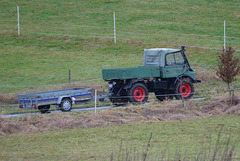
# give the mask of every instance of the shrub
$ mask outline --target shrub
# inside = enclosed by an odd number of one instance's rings
[[[228,46],[225,52],[224,48],[223,51],[218,57],[220,61],[218,65],[218,68],[216,72],[217,76],[226,83],[227,83],[229,92],[230,90],[230,85],[232,82],[237,80],[236,76],[240,73],[240,62],[239,57],[234,56],[234,52],[235,52],[232,47]]]

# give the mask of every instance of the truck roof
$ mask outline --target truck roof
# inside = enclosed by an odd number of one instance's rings
[[[144,49],[144,53],[143,66],[158,66],[163,67],[165,64],[165,55],[169,53],[181,51],[180,49],[163,48],[153,48],[149,49]]]
[[[181,50],[179,49],[165,48],[153,48],[149,49],[144,49],[145,52],[145,50],[150,51],[161,51],[163,53],[167,53],[179,51]]]

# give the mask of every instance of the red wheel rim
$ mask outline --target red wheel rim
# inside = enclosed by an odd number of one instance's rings
[[[141,102],[139,101],[143,101],[145,97],[145,90],[143,88],[139,87],[138,87],[134,90],[133,95],[135,100]]]
[[[188,83],[184,83],[180,86],[179,91],[179,92],[182,96],[182,97],[186,98],[187,97],[191,94],[191,87]]]

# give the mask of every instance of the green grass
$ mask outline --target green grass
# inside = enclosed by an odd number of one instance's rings
[[[13,95],[32,92],[59,89],[68,82],[68,70],[71,69],[73,83],[78,86],[88,86],[100,89],[100,85],[106,88],[107,84],[101,79],[101,68],[135,67],[142,65],[143,49],[148,48],[161,47],[180,48],[180,45],[195,46],[214,48],[223,48],[223,38],[217,36],[223,36],[223,21],[226,20],[226,36],[240,38],[239,9],[240,5],[237,0],[203,0],[199,1],[187,0],[160,1],[130,0],[116,1],[112,0],[84,1],[55,0],[31,1],[24,0],[18,1],[1,0],[0,5],[0,94]],[[232,137],[237,139],[239,145],[239,116],[235,117],[223,117],[184,121],[180,122],[176,121],[170,122],[134,124],[121,126],[86,129],[76,129],[57,131],[50,131],[41,133],[4,136],[0,136],[0,160],[90,160],[108,160],[113,152],[116,159],[121,142],[124,148],[136,147],[140,153],[144,150],[151,132],[153,133],[153,141],[151,145],[151,156],[163,150],[167,139],[169,139],[169,148],[172,157],[177,147],[190,149],[186,155],[191,156],[195,155],[195,150],[202,146],[201,141],[208,142],[208,137],[211,132],[215,142],[220,128],[217,124],[225,124],[223,139],[229,132],[229,128],[233,127]],[[197,47],[187,47],[187,56],[192,67],[199,73],[203,70],[216,69],[218,50],[210,50]],[[195,91],[202,92],[216,91],[221,94],[225,88],[225,84],[217,80],[211,80],[195,85]],[[20,5],[21,35],[17,36],[16,5]],[[240,39],[227,38],[227,45],[231,45],[235,49],[239,50]],[[117,45],[113,40],[113,11],[116,11]],[[16,107],[1,107],[1,113],[16,113]],[[197,96],[210,98],[218,94],[206,93]],[[240,87],[240,81],[232,83],[234,87]]]
[[[183,156],[186,147],[188,149],[186,155],[191,158],[195,156],[197,152],[201,151],[202,146],[209,146],[210,139],[212,144],[210,149],[214,149],[221,124],[224,124],[224,128],[221,137],[220,142],[223,146],[226,140],[231,132],[231,140],[230,145],[233,145],[234,140],[238,146],[240,142],[239,137],[239,116],[233,117],[226,116],[222,117],[195,120],[183,121],[162,122],[156,123],[151,122],[149,123],[133,124],[121,126],[107,127],[84,129],[76,129],[57,131],[53,131],[24,135],[1,136],[0,139],[1,143],[0,148],[0,160],[37,160],[41,159],[48,160],[64,160],[68,159],[73,160],[109,160],[112,153],[115,159],[117,159],[119,150],[122,142],[122,149],[136,148],[136,153],[140,158],[143,151],[145,151],[147,143],[151,132],[153,135],[150,145],[149,156],[154,158],[156,154],[160,157],[167,144],[171,158],[173,157],[177,148],[179,153]],[[239,156],[239,147],[237,147],[235,156]]]
[[[0,30],[0,93],[19,93],[28,91],[31,88],[37,88],[39,92],[56,84],[65,84],[68,80],[68,69],[72,70],[72,81],[80,85],[86,85],[87,80],[101,78],[101,69],[105,68],[126,67],[138,66],[142,64],[143,54],[143,48],[162,47],[170,47],[179,48],[179,44],[217,48],[221,48],[223,43],[222,38],[214,37],[223,35],[223,20],[227,21],[227,35],[231,37],[240,37],[239,30],[239,16],[238,12],[239,4],[237,1],[208,1],[204,0],[196,2],[189,0],[160,2],[162,1],[108,1],[104,0],[98,1],[70,1],[64,0],[58,1],[54,0],[48,1],[11,1],[1,0],[0,15],[1,19]],[[216,68],[216,55],[217,51],[213,50],[195,49],[187,49],[191,66]],[[20,5],[21,23],[21,35],[17,37],[16,21],[8,21],[17,19],[16,10],[16,5]],[[113,29],[104,27],[113,27],[113,11],[116,11],[117,37],[117,44],[114,44],[113,38],[101,38],[101,36],[106,37],[113,37]],[[235,49],[239,49],[239,39],[227,39],[227,45],[232,45]],[[94,27],[74,26],[75,25],[99,26],[99,28]],[[104,81],[96,81],[99,86],[104,85]],[[90,87],[94,83],[87,83]]]
[[[105,68],[134,67],[142,65],[143,53],[143,48],[164,47],[180,48],[180,44],[184,44],[192,46],[198,46],[218,48],[222,47],[222,38],[213,36],[221,36],[223,31],[223,20],[227,21],[227,36],[234,37],[240,37],[239,30],[239,16],[238,9],[240,4],[236,1],[208,1],[204,0],[196,2],[191,0],[171,1],[162,2],[160,1],[108,1],[104,0],[96,1],[70,1],[64,0],[58,1],[54,0],[48,1],[8,1],[4,0],[0,2],[0,15],[1,19],[0,30],[0,93],[7,97],[11,94],[16,97],[19,94],[58,89],[67,84],[68,80],[68,70],[71,70],[72,81],[76,86],[91,87],[98,89],[102,86],[107,90],[107,83],[101,79],[101,69]],[[187,47],[187,54],[190,64],[197,73],[203,70],[216,69],[218,51]],[[213,94],[209,91],[216,91],[222,94],[226,86],[223,82],[216,80],[210,80],[195,85],[195,92],[202,92],[196,97],[203,97],[210,98]],[[113,29],[101,27],[113,27],[113,19],[112,14],[114,10],[116,13],[117,35],[117,44],[114,44],[113,38],[101,38],[101,36],[113,37]],[[17,36],[16,17],[16,6],[20,5],[21,23],[21,35]],[[15,107],[1,107],[1,113],[5,113],[23,112]],[[227,39],[227,45],[233,45],[234,49],[239,49],[239,39]],[[240,80],[233,83],[233,87],[240,87]],[[86,25],[91,27],[81,26],[75,25]],[[207,73],[205,75],[210,75],[213,73]]]

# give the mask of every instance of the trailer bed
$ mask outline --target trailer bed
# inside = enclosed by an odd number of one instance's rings
[[[88,100],[92,100],[92,88],[72,88],[70,89],[65,89],[52,91],[33,93],[27,94],[23,94],[18,96],[19,104],[19,108],[33,108],[38,109],[52,105],[57,105],[55,106],[59,107],[64,99],[68,99],[70,101],[71,105],[75,103]]]

